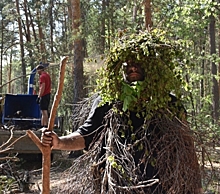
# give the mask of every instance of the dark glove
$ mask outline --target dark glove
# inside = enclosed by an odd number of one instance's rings
[[[40,104],[40,98],[39,96],[36,100],[36,103],[39,104]]]

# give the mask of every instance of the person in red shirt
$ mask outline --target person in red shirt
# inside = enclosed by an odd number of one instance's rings
[[[49,111],[50,98],[51,92],[51,79],[49,73],[45,71],[45,67],[41,64],[39,64],[36,68],[37,72],[39,75],[39,90],[38,95],[37,102],[40,106],[41,114],[42,114],[41,119],[41,123],[42,127],[47,127],[48,123]]]

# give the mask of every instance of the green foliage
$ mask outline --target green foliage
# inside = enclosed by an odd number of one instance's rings
[[[138,33],[132,33],[126,32],[123,36],[119,37],[106,59],[105,66],[99,72],[101,79],[98,80],[98,89],[103,99],[103,103],[113,103],[116,99],[123,102],[123,111],[132,110],[139,112],[144,108],[148,111],[147,115],[151,112],[166,106],[170,99],[169,94],[171,92],[180,97],[182,86],[184,82],[182,76],[182,54],[180,45],[173,41],[166,39],[165,32],[155,29],[151,31],[143,31]],[[138,81],[131,84],[126,83],[123,77],[123,63],[124,63],[131,59],[142,66],[145,72],[145,77],[144,81]]]
[[[122,166],[123,165],[117,164],[117,163],[114,157],[114,155],[113,157],[112,155],[107,158],[107,159],[110,163],[113,168],[117,169],[123,174],[124,174],[124,170]]]
[[[14,178],[15,177],[10,177],[3,175],[1,175],[0,178],[0,191],[6,191],[6,190],[10,191],[11,188],[16,181]]]

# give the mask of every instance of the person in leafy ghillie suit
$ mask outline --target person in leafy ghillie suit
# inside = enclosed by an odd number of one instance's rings
[[[167,40],[161,32],[152,30],[151,32],[141,32],[138,34],[125,35],[120,37],[110,52],[106,60],[106,66],[99,71],[100,79],[98,80],[98,96],[94,101],[88,116],[84,123],[74,132],[66,136],[58,137],[54,132],[50,132],[46,130],[42,133],[42,144],[49,145],[54,149],[67,150],[79,150],[84,149],[88,151],[76,161],[71,174],[77,177],[77,183],[67,187],[63,186],[62,191],[72,193],[154,193],[197,194],[202,192],[201,185],[201,178],[198,161],[194,147],[193,134],[189,128],[186,119],[186,112],[181,101],[181,95],[182,85],[184,84],[181,73],[182,57],[179,47]]]

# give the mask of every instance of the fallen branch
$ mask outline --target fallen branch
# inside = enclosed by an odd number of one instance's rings
[[[27,134],[21,136],[13,141],[12,142],[13,135],[13,131],[14,127],[11,127],[10,130],[10,136],[7,141],[0,146],[0,154],[1,154],[13,149],[14,144],[21,140],[22,138],[26,137]]]

